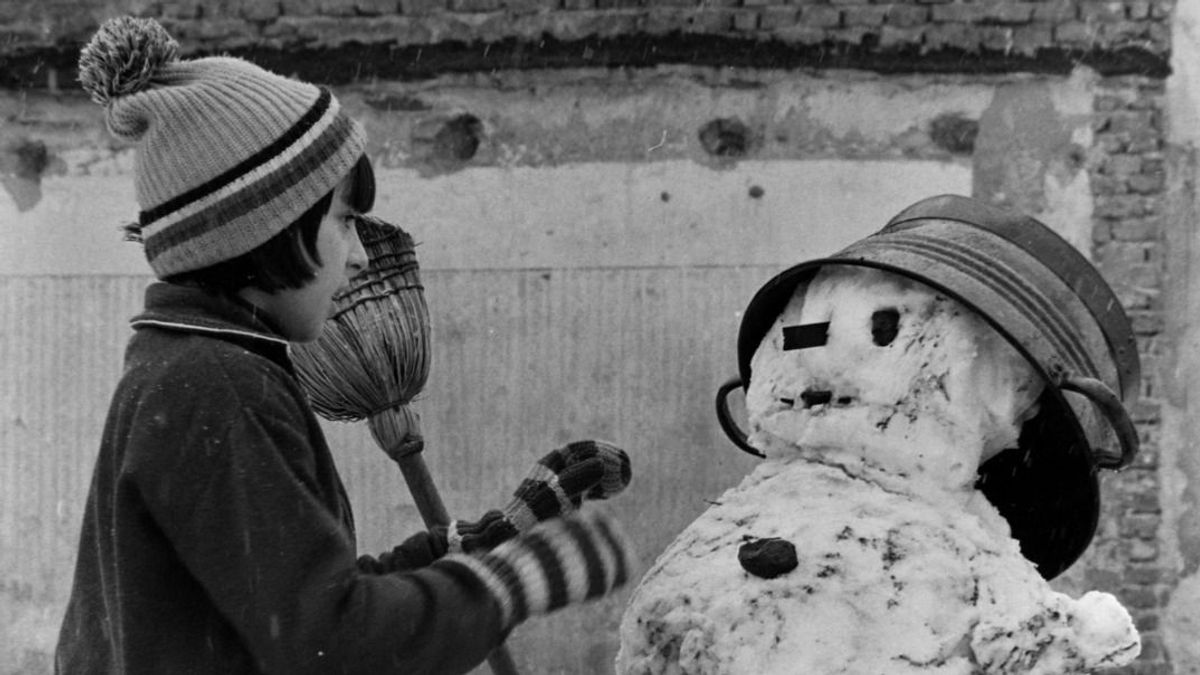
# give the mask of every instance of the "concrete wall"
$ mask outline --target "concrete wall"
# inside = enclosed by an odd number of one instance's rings
[[[1196,236],[1196,225],[1200,220],[1200,203],[1195,189],[1200,141],[1200,4],[1186,3],[1178,7],[1174,28],[1174,73],[1169,82],[1169,137],[1172,149],[1171,219],[1180,225],[1168,231],[1167,275],[1171,285],[1168,301],[1171,373],[1167,379],[1163,412],[1163,493],[1168,496],[1164,501],[1163,545],[1181,579],[1165,607],[1163,620],[1166,645],[1179,665],[1178,673],[1200,674],[1200,646],[1195,638],[1200,634],[1200,454],[1197,450],[1196,406],[1200,398],[1200,333],[1194,319],[1200,316],[1200,246]]]
[[[673,2],[325,2],[250,3],[214,22],[207,2],[126,3],[129,10],[161,15],[188,36],[184,50],[243,49],[261,39],[290,36],[264,57],[325,78],[369,129],[381,190],[377,211],[417,236],[434,326],[434,366],[420,409],[430,441],[427,460],[452,512],[469,517],[504,500],[533,460],[556,443],[588,435],[619,441],[633,456],[636,483],[609,508],[632,527],[647,562],[712,499],[754,465],[723,439],[711,412],[714,388],[735,370],[734,337],[742,309],[756,288],[781,268],[863,237],[912,200],[942,192],[972,194],[1038,215],[1091,257],[1116,289],[1135,324],[1144,364],[1143,400],[1134,411],[1145,445],[1136,466],[1104,477],[1103,522],[1091,551],[1055,584],[1071,593],[1094,587],[1116,593],[1135,615],[1146,642],[1136,673],[1200,673],[1194,641],[1198,604],[1194,432],[1189,414],[1197,339],[1186,318],[1194,314],[1195,128],[1196,9],[1180,8],[1170,80],[1157,62],[1167,50],[1170,1],[895,3],[896,12],[873,12],[871,3]],[[107,138],[97,109],[69,84],[75,44],[113,4],[39,2],[7,2],[0,10],[0,68],[21,86],[0,93],[0,674],[45,674],[69,580],[80,515],[100,427],[142,288],[149,279],[137,245],[120,242],[118,226],[135,215],[130,182],[132,152]],[[519,627],[511,644],[522,673],[609,673],[623,595]],[[419,525],[400,477],[359,426],[328,424],[328,432],[355,505],[363,551],[380,551]],[[532,25],[560,30],[558,47],[540,50]],[[934,36],[943,48],[925,55],[904,48]],[[726,53],[742,67],[687,65]],[[666,25],[703,35],[707,44],[667,36]],[[484,41],[445,46],[437,35]],[[375,44],[364,58],[351,36]],[[367,74],[343,67],[357,54]],[[846,47],[818,53],[820,43]]]

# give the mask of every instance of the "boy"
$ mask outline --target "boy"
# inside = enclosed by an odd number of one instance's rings
[[[155,21],[126,18],[107,22],[82,52],[79,79],[105,111],[111,132],[138,144],[135,184],[141,213],[130,234],[141,240],[158,282],[148,287],[144,312],[135,318],[123,375],[110,408],[87,504],[73,588],[59,639],[55,668],[62,673],[450,673],[467,671],[480,663],[512,627],[529,616],[607,593],[624,582],[631,562],[627,546],[608,521],[598,516],[554,517],[574,510],[585,496],[603,498],[622,489],[630,477],[625,454],[611,446],[585,442],[549,454],[507,510],[443,531],[420,533],[379,558],[357,558],[349,503],[322,432],[291,369],[286,344],[315,339],[332,308],[332,296],[368,263],[354,221],[374,205],[374,178],[360,125],[345,116],[330,93],[230,57],[178,60],[176,44]]]

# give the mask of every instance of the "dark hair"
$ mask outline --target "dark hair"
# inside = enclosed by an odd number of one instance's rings
[[[252,286],[269,293],[288,288],[300,288],[313,278],[321,262],[316,245],[320,224],[332,205],[334,192],[330,191],[307,210],[289,226],[258,247],[237,257],[200,269],[170,276],[164,280],[172,283],[195,286],[220,293],[229,294],[246,287]],[[351,185],[345,196],[347,205],[359,213],[366,213],[373,208],[376,188],[373,167],[365,153],[351,169]]]

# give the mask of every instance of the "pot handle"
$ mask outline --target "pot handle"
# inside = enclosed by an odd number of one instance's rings
[[[1103,448],[1093,450],[1098,466],[1106,469],[1119,470],[1131,464],[1139,449],[1139,440],[1137,430],[1120,400],[1112,390],[1102,382],[1093,378],[1077,376],[1067,376],[1060,384],[1061,389],[1081,394],[1097,405],[1107,421],[1116,433],[1120,448],[1119,453]]]
[[[736,377],[727,381],[718,388],[716,399],[716,413],[720,426],[730,440],[740,449],[754,456],[764,458],[764,454],[749,444],[747,434],[738,427],[729,410],[728,395],[734,390],[744,386],[740,378]]]

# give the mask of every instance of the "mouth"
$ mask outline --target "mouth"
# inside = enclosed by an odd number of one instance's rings
[[[834,391],[827,389],[822,389],[810,387],[801,392],[798,399],[782,397],[778,399],[785,407],[796,409],[818,409],[826,406],[837,407],[849,407],[857,402],[857,397],[846,395],[837,395]]]

